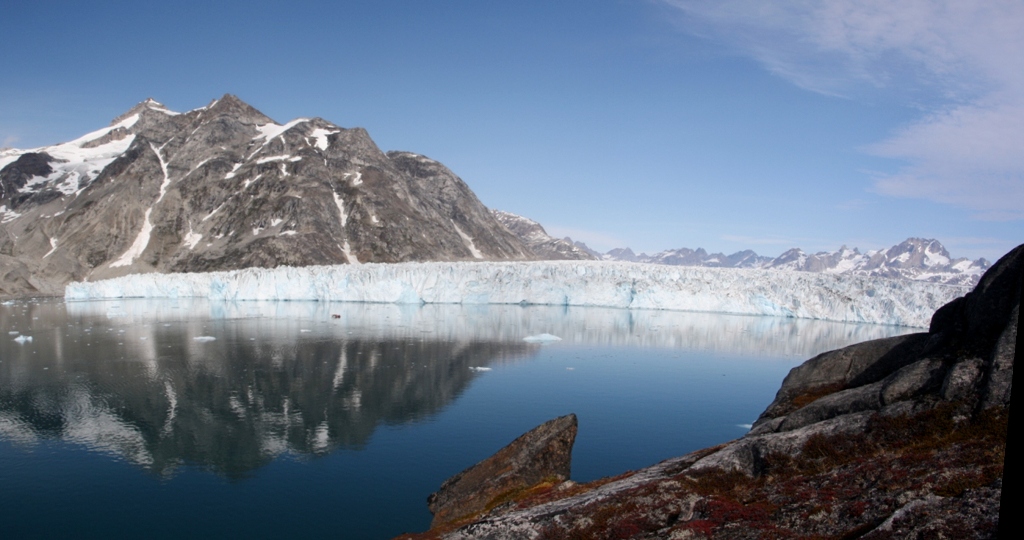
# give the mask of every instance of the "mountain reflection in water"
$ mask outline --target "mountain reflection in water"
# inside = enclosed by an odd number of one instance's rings
[[[0,306],[0,438],[32,447],[42,438],[58,438],[130,461],[160,475],[170,475],[182,464],[203,466],[229,478],[241,478],[283,454],[320,455],[339,449],[361,449],[380,424],[400,424],[430,418],[459,396],[478,374],[472,369],[531,356],[542,346],[523,342],[525,336],[550,332],[571,343],[707,350],[730,354],[808,357],[846,344],[901,333],[892,328],[792,319],[675,312],[539,306],[413,306],[303,302],[213,302],[191,299],[78,302],[42,301]],[[32,336],[30,343],[14,342],[18,335]]]

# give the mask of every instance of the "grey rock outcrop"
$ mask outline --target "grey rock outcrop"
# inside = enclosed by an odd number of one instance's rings
[[[571,464],[571,453],[578,427],[577,418],[573,413],[546,422],[521,436],[489,458],[461,472],[445,481],[437,492],[428,497],[428,506],[434,516],[432,527],[459,520],[490,509],[516,493],[545,481],[560,482],[569,479]]]
[[[921,411],[943,402],[955,403],[965,418],[992,407],[1009,406],[1013,363],[1019,315],[1021,280],[1024,275],[1024,246],[1020,246],[1005,256],[986,273],[972,292],[940,308],[934,316],[929,332],[865,342],[820,355],[793,369],[784,381],[776,397],[740,443],[695,463],[695,469],[723,467],[756,476],[762,467],[760,457],[782,450],[798,451],[810,436],[817,434],[834,435],[837,425],[852,432],[864,431],[859,423],[871,413],[890,415]]]
[[[381,152],[363,128],[345,129],[319,118],[297,119],[281,126],[235,96],[226,95],[201,108],[179,114],[150,99],[140,103],[105,128],[77,140],[30,151],[11,149],[0,151],[0,262],[5,270],[0,287],[2,295],[60,294],[68,281],[109,278],[130,273],[206,271],[257,267],[438,260],[532,260],[531,251],[492,216],[463,181],[435,160],[407,152]]]
[[[599,260],[599,258],[593,255],[588,251],[576,245],[569,239],[560,239],[550,236],[538,222],[529,219],[515,214],[498,210],[491,210],[494,217],[525,244],[538,259],[545,260]]]

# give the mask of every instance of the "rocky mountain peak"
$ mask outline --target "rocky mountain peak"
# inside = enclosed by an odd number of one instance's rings
[[[258,110],[236,96],[232,94],[225,94],[220,98],[215,100],[201,110],[202,115],[196,115],[205,118],[207,122],[212,118],[217,118],[223,116],[227,116],[245,124],[255,125],[276,124],[273,120]]]
[[[173,115],[178,114],[169,110],[161,103],[152,98],[147,98],[134,106],[124,113],[115,118],[109,125],[115,126],[136,115],[148,114],[152,112],[157,112],[169,115]]]
[[[491,215],[462,180],[437,161],[408,152],[383,153],[363,128],[344,129],[320,118],[299,118],[281,125],[235,96],[228,93],[205,107],[177,114],[151,98],[137,104],[106,127],[72,141],[34,151],[7,150],[0,157],[0,262],[8,272],[0,277],[0,294],[60,294],[65,282],[143,272],[227,270],[248,267],[440,260],[498,260],[534,258],[530,250]]]

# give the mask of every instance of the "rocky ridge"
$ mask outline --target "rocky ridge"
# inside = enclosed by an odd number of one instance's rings
[[[560,239],[550,236],[538,222],[512,213],[498,210],[490,210],[495,218],[529,247],[534,254],[545,260],[599,260],[600,258],[577,246],[568,238]]]
[[[578,427],[577,418],[573,413],[549,421],[522,435],[493,456],[461,472],[447,480],[437,491],[428,497],[428,506],[434,516],[433,525],[444,524],[489,509],[495,499],[509,498],[539,484],[554,485],[568,480],[571,468],[571,453]]]
[[[910,238],[899,244],[885,250],[873,250],[862,253],[856,248],[851,249],[844,246],[835,251],[809,254],[798,248],[793,248],[774,258],[759,255],[750,249],[728,255],[721,253],[709,253],[702,248],[695,249],[683,248],[668,250],[651,255],[645,253],[637,254],[629,248],[617,248],[601,254],[578,242],[574,243],[578,248],[605,260],[688,266],[736,268],[756,268],[825,273],[848,274],[932,282],[953,285],[975,285],[991,264],[985,259],[971,260],[964,258],[953,258],[941,243],[933,239]]]
[[[4,149],[0,155],[0,296],[60,294],[68,281],[99,279],[134,273],[227,270],[239,268],[436,260],[527,260],[536,258],[524,244],[499,223],[459,178],[439,162],[411,152],[381,152],[363,128],[344,129],[320,118],[300,118],[281,125],[231,94],[198,109],[176,114],[154,100],[145,100],[114,120],[109,126],[69,142],[30,150]]]
[[[668,460],[651,467],[583,485],[565,483],[524,490],[521,498],[499,502],[471,518],[439,525],[429,532],[404,538],[488,539],[509,538],[761,538],[765,537],[918,538],[994,538],[998,522],[1007,425],[1024,271],[1024,244],[993,265],[972,292],[936,310],[928,332],[865,342],[820,355],[791,370],[777,395],[746,436],[728,443]]]

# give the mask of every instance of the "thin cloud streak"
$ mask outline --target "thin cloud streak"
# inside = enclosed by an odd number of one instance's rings
[[[885,195],[929,200],[972,210],[977,220],[1024,220],[1024,122],[1024,31],[1024,3],[1014,0],[975,2],[959,0],[891,2],[887,0],[816,2],[801,0],[781,3],[740,0],[701,2],[691,0],[661,0],[681,12],[680,26],[687,31],[723,42],[760,61],[768,70],[803,88],[825,94],[855,98],[866,92],[883,92],[924,111],[924,117],[863,151],[905,163],[896,173],[876,177],[874,191]]]

